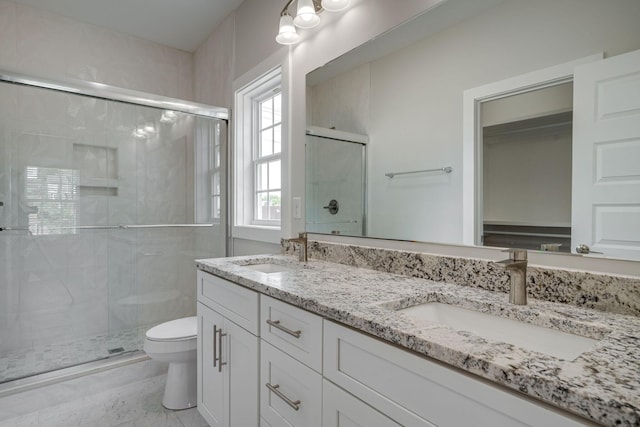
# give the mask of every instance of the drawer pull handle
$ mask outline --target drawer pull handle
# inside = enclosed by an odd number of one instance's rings
[[[284,401],[297,412],[300,408],[301,401],[299,400],[293,401],[283,394],[279,389],[279,384],[273,385],[269,384],[271,383],[266,383],[266,387],[272,392]]]
[[[269,319],[265,321],[267,322],[266,323],[282,331],[295,337],[296,338],[300,338],[301,334],[301,330],[294,331],[284,326],[282,326],[280,321],[279,320],[273,321]]]

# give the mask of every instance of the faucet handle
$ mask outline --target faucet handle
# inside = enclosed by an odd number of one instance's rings
[[[508,252],[509,254],[509,258],[514,261],[526,261],[528,256],[528,253],[526,249],[522,249],[510,248],[502,251],[503,252]]]

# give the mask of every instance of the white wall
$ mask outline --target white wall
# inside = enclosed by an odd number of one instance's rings
[[[135,37],[80,22],[34,8],[4,0],[0,0],[0,67],[51,78],[71,78],[97,82],[119,87],[188,100],[193,100],[193,73],[192,54]]]
[[[484,177],[483,184],[484,222],[509,225],[521,225],[571,227],[571,177],[572,147],[571,126],[567,125],[559,129],[554,129],[554,132],[532,131],[506,137],[497,136],[484,139],[483,157],[484,161],[483,173]]]

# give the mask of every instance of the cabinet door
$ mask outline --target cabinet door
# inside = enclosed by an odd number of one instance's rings
[[[213,310],[199,303],[198,307],[199,329],[198,360],[198,410],[211,427],[241,427],[258,425],[259,410],[258,405],[258,369],[259,363],[258,338]]]
[[[211,427],[225,426],[225,403],[228,398],[225,393],[228,381],[225,377],[227,371],[220,372],[217,364],[218,350],[217,333],[214,341],[214,331],[223,327],[224,319],[221,315],[198,302],[197,312],[198,316],[198,341],[197,356],[198,376],[197,380],[198,410],[203,417]]]
[[[323,387],[322,427],[368,427],[372,426],[381,427],[400,427],[400,425],[363,402],[324,379]]]
[[[225,318],[222,334],[223,333],[221,354],[223,366],[222,371],[227,374],[228,417],[229,423],[224,425],[232,427],[258,426],[259,422],[259,338]]]

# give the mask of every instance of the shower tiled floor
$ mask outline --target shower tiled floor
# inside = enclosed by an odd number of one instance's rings
[[[161,403],[166,375],[166,365],[149,360],[89,375],[0,398],[0,427],[68,427],[79,426],[86,427],[206,427],[207,424],[195,408],[179,411],[171,411],[164,408]]]
[[[62,368],[72,366],[105,358],[109,356],[108,349],[121,347],[126,351],[134,351],[142,348],[146,327],[124,331],[116,334],[89,337],[69,342],[51,344],[44,346],[0,352],[0,383]]]

